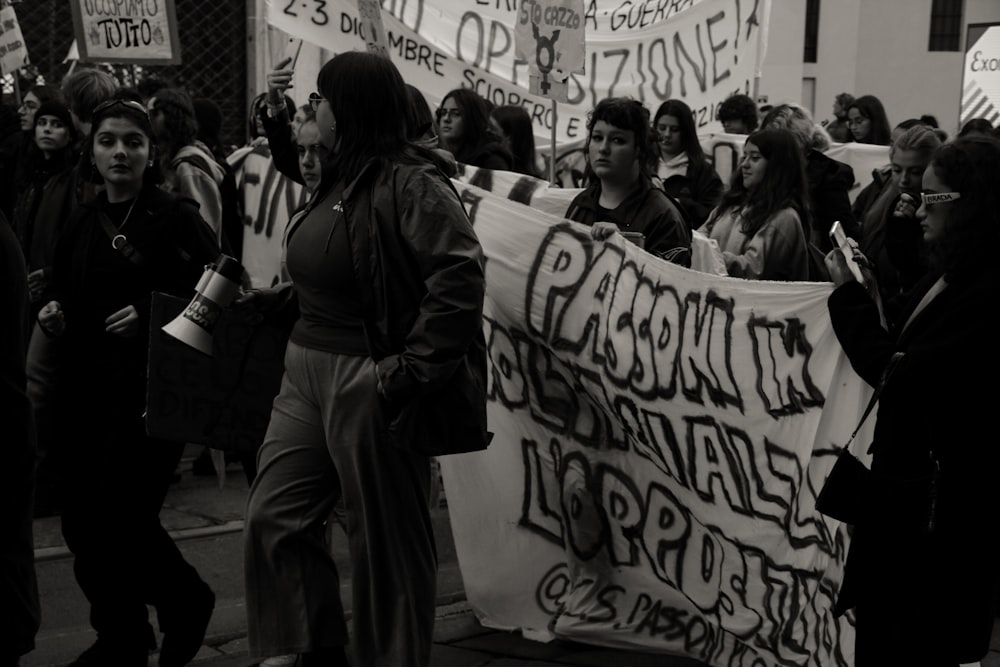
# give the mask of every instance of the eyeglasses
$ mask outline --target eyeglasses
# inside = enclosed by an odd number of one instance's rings
[[[317,92],[314,92],[309,94],[308,102],[313,111],[317,111],[322,102],[327,100]]]
[[[925,206],[951,202],[961,198],[961,194],[957,192],[935,193],[925,193],[921,192],[920,195],[922,203]]]
[[[92,114],[95,117],[108,111],[117,105],[121,105],[127,109],[138,112],[148,119],[149,115],[147,109],[140,103],[132,100],[114,99],[101,103],[95,107]]]
[[[448,109],[440,108],[435,111],[435,116],[438,121],[440,121],[446,116],[453,119],[461,118],[462,115],[460,109]]]

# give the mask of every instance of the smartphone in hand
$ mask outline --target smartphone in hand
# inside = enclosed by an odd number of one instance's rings
[[[855,260],[854,256],[857,251],[856,247],[851,245],[847,237],[839,220],[832,224],[829,234],[834,247],[840,249],[843,253],[848,267],[858,282],[864,285],[866,281],[859,265]]]

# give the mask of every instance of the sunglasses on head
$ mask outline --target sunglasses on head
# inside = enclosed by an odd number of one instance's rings
[[[132,100],[114,99],[102,103],[96,106],[93,111],[93,116],[98,116],[110,110],[119,105],[127,109],[138,112],[148,119],[148,112],[144,105],[138,102]]]

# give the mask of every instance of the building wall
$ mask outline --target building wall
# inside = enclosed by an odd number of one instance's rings
[[[757,93],[767,96],[770,103],[789,101],[802,103],[802,77],[816,77],[816,108],[812,110],[817,120],[831,118],[833,99],[840,92],[875,95],[883,101],[891,124],[925,113],[936,116],[941,127],[950,134],[957,132],[964,57],[965,27],[962,31],[961,52],[931,52],[927,50],[932,0],[821,0],[817,63],[802,63],[805,0],[773,0],[767,52]],[[965,0],[964,24],[1000,22],[1000,0]]]

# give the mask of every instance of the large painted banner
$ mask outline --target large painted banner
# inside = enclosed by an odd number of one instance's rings
[[[605,97],[627,95],[643,101],[652,112],[665,99],[681,98],[694,110],[699,130],[712,131],[722,129],[715,119],[716,105],[735,92],[749,92],[763,56],[770,0],[586,0],[582,24],[586,39],[584,73],[568,76],[567,102],[556,105],[556,143],[561,144],[584,138],[587,112]],[[518,3],[511,0],[383,0],[382,18],[388,34],[389,54],[407,82],[421,89],[434,109],[453,87],[471,88],[496,105],[510,104],[523,105],[531,114],[540,146],[550,141],[553,118],[553,101],[529,92],[528,61],[515,58],[515,27],[518,22]],[[359,19],[357,0],[311,0],[300,2],[266,0],[268,23],[290,34],[332,51],[366,50],[364,22]],[[571,24],[576,24],[569,12],[562,16]]]
[[[691,656],[712,665],[853,665],[853,619],[831,615],[849,539],[844,526],[815,513],[814,502],[838,450],[856,424],[871,392],[849,367],[832,330],[825,307],[831,284],[757,282],[710,275],[668,264],[615,237],[601,244],[591,241],[588,229],[542,211],[559,209],[555,188],[468,170],[456,182],[487,255],[486,325],[491,369],[489,416],[495,438],[488,451],[440,459],[467,597],[482,623],[544,640],[558,637],[600,645]]]

